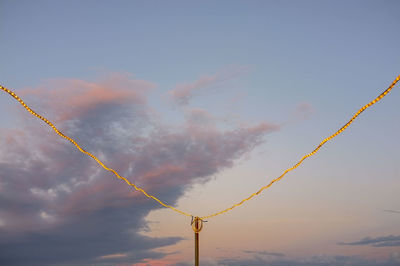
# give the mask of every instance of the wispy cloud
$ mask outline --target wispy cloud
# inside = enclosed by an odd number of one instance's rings
[[[388,212],[393,213],[400,214],[400,211],[394,210],[383,210],[384,212]]]
[[[252,250],[243,250],[244,253],[260,255],[267,256],[284,257],[285,255],[284,253],[274,252],[272,252],[264,250],[260,251]]]
[[[18,265],[32,263],[43,265],[66,264],[95,264],[138,263],[148,259],[157,260],[166,255],[153,249],[175,244],[180,241],[181,237],[151,238],[137,233],[146,227],[145,218],[149,212],[160,207],[101,168],[92,160],[79,152],[67,142],[60,138],[39,121],[33,121],[29,113],[23,113],[21,117],[24,127],[20,131],[2,130],[0,141],[0,265]],[[235,161],[263,142],[266,134],[278,129],[273,125],[263,123],[247,127],[239,126],[229,129],[210,128],[198,126],[213,117],[198,110],[181,125],[172,127],[159,122],[147,102],[147,91],[154,87],[151,82],[138,81],[127,75],[115,75],[100,81],[91,82],[78,80],[52,80],[53,88],[43,86],[26,92],[24,101],[28,103],[41,103],[40,108],[46,117],[59,118],[57,125],[63,132],[74,138],[87,150],[97,155],[108,165],[116,169],[124,176],[156,195],[169,204],[174,205],[188,186],[196,182],[204,182],[219,171],[233,166]],[[75,93],[81,94],[83,98],[79,99]]]
[[[342,245],[370,245],[374,247],[383,247],[396,246],[400,246],[400,236],[390,235],[389,236],[375,237],[377,238],[366,237],[358,241],[350,242],[340,242],[337,244]]]
[[[315,111],[311,104],[306,102],[300,102],[296,107],[294,115],[299,119],[308,119]]]
[[[196,80],[192,82],[181,83],[177,84],[174,88],[169,91],[168,94],[174,102],[180,105],[188,105],[192,97],[200,91],[204,89],[221,85],[225,82],[229,80],[237,77],[247,71],[247,68],[230,67],[230,68],[225,69],[216,73],[212,75],[204,75],[200,77]]]

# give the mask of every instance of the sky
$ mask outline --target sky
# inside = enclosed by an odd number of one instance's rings
[[[90,1],[16,1],[0,0],[0,84],[16,92],[31,108],[51,121],[63,132],[129,180],[172,206],[196,216],[206,216],[231,206],[270,182],[349,120],[356,111],[387,88],[400,72],[399,1]],[[384,99],[363,113],[346,131],[324,146],[319,152],[254,199],[227,213],[208,219],[200,235],[200,265],[319,265],[387,266],[400,265],[400,141],[399,105],[400,89],[398,84]],[[191,219],[163,207],[118,179],[56,134],[44,123],[28,113],[12,98],[2,91],[0,100],[0,265],[193,265],[194,249]]]

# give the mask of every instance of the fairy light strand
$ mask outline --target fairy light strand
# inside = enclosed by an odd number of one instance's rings
[[[258,195],[266,189],[272,186],[276,182],[283,178],[287,173],[295,169],[302,164],[304,160],[312,156],[318,152],[323,145],[337,136],[347,129],[361,113],[379,101],[388,94],[400,79],[400,75],[399,74],[389,87],[378,96],[367,104],[360,108],[344,126],[328,137],[322,140],[316,148],[311,152],[305,155],[295,164],[291,167],[287,169],[279,176],[266,185],[262,187],[256,192],[244,199],[228,208],[212,214],[198,218],[202,220],[211,218],[225,213],[243,204],[247,201]],[[12,91],[0,85],[0,89],[12,96],[15,99],[30,113],[43,121],[48,125],[60,136],[72,143],[81,152],[89,156],[93,159],[106,170],[111,172],[118,178],[124,181],[135,189],[143,193],[145,196],[154,200],[163,206],[188,217],[192,217],[194,216],[167,204],[153,195],[149,194],[144,190],[128,180],[124,177],[118,174],[118,172],[113,169],[108,167],[93,154],[84,150],[77,142],[60,131],[46,118],[38,114],[25,104],[23,100]]]
[[[133,187],[137,190],[141,192],[147,197],[152,199],[156,201],[163,206],[171,209],[181,214],[186,216],[191,217],[192,215],[177,209],[172,206],[166,204],[155,196],[149,194],[144,190],[120,175],[113,169],[108,167],[95,156],[91,153],[84,150],[77,142],[60,131],[50,121],[44,117],[38,114],[25,104],[23,100],[12,91],[0,85],[0,89],[8,93],[15,99],[30,113],[43,121],[47,124],[60,136],[66,139],[76,146],[78,150],[94,159],[96,162],[106,170],[111,172],[118,178],[124,181],[129,185]]]

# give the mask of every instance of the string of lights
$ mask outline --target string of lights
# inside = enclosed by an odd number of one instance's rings
[[[289,172],[295,169],[302,164],[304,160],[316,154],[324,144],[331,140],[340,134],[350,126],[361,113],[379,101],[388,94],[400,79],[400,75],[399,74],[389,87],[374,99],[362,107],[354,114],[350,120],[334,133],[321,141],[317,147],[311,152],[305,155],[295,164],[291,167],[287,169],[279,176],[271,181],[266,185],[260,188],[257,192],[253,193],[248,197],[235,204],[228,208],[212,214],[198,218],[202,220],[211,218],[227,212],[242,205],[247,201],[258,195],[273,184],[281,179]],[[57,129],[49,120],[33,111],[21,98],[12,91],[0,85],[0,89],[10,95],[16,100],[31,114],[42,120],[48,125],[60,136],[72,143],[81,152],[89,156],[93,159],[106,170],[111,172],[118,178],[124,181],[135,189],[143,193],[145,196],[154,200],[163,206],[183,215],[190,217],[194,217],[194,216],[186,212],[180,210],[163,202],[155,196],[149,194],[144,190],[128,180],[113,169],[108,167],[93,154],[84,150],[77,142]]]
[[[101,166],[106,170],[111,172],[118,178],[124,181],[129,185],[133,187],[137,190],[143,193],[145,196],[154,200],[165,207],[169,208],[185,216],[192,217],[192,215],[177,209],[172,206],[166,204],[154,196],[149,194],[141,188],[137,186],[133,183],[126,179],[126,178],[119,175],[118,172],[113,169],[108,167],[95,156],[91,153],[84,150],[77,142],[60,131],[54,125],[54,124],[44,117],[38,114],[29,107],[25,103],[21,98],[12,91],[0,85],[0,89],[8,93],[15,99],[30,113],[43,121],[47,124],[60,136],[66,139],[76,146],[79,151],[91,157]]]

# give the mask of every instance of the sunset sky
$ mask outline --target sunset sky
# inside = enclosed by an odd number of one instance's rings
[[[31,108],[51,121],[63,132],[129,180],[170,205],[196,216],[206,216],[231,206],[270,182],[349,120],[358,109],[384,91],[400,73],[400,2],[395,0],[369,1],[46,1],[22,1],[0,0],[0,84],[16,92]],[[366,111],[344,132],[280,181],[240,207],[208,220],[200,234],[200,265],[236,265],[307,266],[348,265],[357,266],[400,265],[400,87],[399,83],[384,99]],[[191,219],[163,207],[118,179],[30,114],[9,95],[0,90],[0,265],[193,265],[194,249]]]

